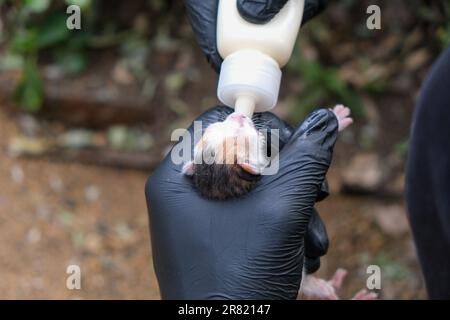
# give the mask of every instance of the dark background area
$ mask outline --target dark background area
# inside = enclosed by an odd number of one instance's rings
[[[168,150],[172,129],[187,126],[201,112],[218,103],[215,94],[217,77],[196,45],[181,1],[146,0],[128,1],[55,1],[0,1],[0,240],[0,298],[129,298],[158,299],[159,295],[152,267],[147,216],[143,189],[146,178]],[[382,269],[381,299],[421,299],[425,293],[406,219],[403,198],[404,163],[407,154],[410,120],[421,84],[431,64],[450,41],[450,1],[366,1],[344,0],[331,2],[324,14],[310,22],[302,29],[290,63],[284,70],[281,98],[274,112],[296,126],[313,109],[343,103],[352,109],[356,122],[341,135],[335,150],[335,157],[328,176],[332,195],[317,206],[330,234],[330,250],[318,274],[329,278],[338,267],[348,268],[349,275],[341,294],[344,299],[365,285],[367,265],[376,264]],[[77,263],[82,269],[82,290],[69,291],[66,287],[66,266]],[[72,2],[82,7],[81,31],[65,28],[66,8]],[[366,8],[374,3],[381,7],[381,30],[368,30]]]

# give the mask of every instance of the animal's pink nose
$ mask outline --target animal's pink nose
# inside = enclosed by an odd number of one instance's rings
[[[229,114],[230,119],[231,119],[238,122],[238,123],[242,125],[244,122],[245,117],[244,115],[240,113],[235,112],[230,115]]]
[[[243,119],[245,116],[243,114],[236,112],[233,113],[229,116],[234,119]]]

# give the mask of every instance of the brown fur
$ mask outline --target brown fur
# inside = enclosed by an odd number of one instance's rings
[[[194,186],[198,189],[203,196],[210,199],[224,200],[242,196],[249,192],[254,186],[259,179],[260,175],[253,174],[246,171],[246,169],[237,163],[247,163],[249,156],[250,141],[245,136],[244,145],[244,150],[238,150],[238,137],[226,137],[220,149],[214,151],[215,163],[211,164],[201,163],[203,164],[192,164],[191,172]],[[206,148],[206,144],[208,131],[206,131],[200,142]]]
[[[237,164],[230,165],[224,164],[194,164],[194,174],[192,175],[193,183],[203,196],[210,199],[224,200],[241,196],[249,192],[254,186],[261,176],[257,175],[252,175],[246,172]]]
[[[264,149],[266,145],[265,136],[257,131],[251,119],[239,113],[233,113],[223,121],[211,125],[204,131],[201,139],[194,148],[194,161],[190,161],[183,166],[183,173],[192,177],[193,184],[205,198],[223,200],[242,196],[250,191],[259,179],[262,172],[268,161]]]

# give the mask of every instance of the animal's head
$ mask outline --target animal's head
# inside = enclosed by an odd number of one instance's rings
[[[196,171],[196,167],[203,164],[210,165],[222,165],[238,167],[233,169],[243,171],[251,175],[260,175],[268,163],[268,158],[266,155],[266,143],[264,135],[255,128],[251,119],[240,113],[234,112],[227,117],[223,122],[218,122],[210,125],[205,131],[201,139],[196,145],[194,149],[194,160],[185,164],[182,172],[188,175],[193,175]]]

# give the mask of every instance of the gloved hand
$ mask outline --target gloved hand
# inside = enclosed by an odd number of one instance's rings
[[[292,133],[280,119],[270,113],[256,114],[253,120],[258,127],[280,128],[280,137],[279,170],[277,174],[264,176],[250,193],[244,197],[226,201],[215,201],[202,198],[193,187],[190,179],[181,173],[182,164],[174,164],[169,154],[148,180],[146,187],[146,195],[149,212],[153,258],[154,266],[163,299],[295,299],[301,282],[305,251],[305,237],[317,195],[330,164],[338,130],[338,121],[330,110],[321,109],[311,114],[308,119]],[[199,117],[205,129],[210,123],[224,120],[233,109],[225,107],[215,107]],[[188,130],[193,141],[193,125]]]
[[[320,257],[324,256],[327,253],[329,244],[326,228],[317,211],[313,208],[311,216],[305,236],[305,271],[307,274],[311,274],[317,271],[320,267]],[[258,113],[254,114],[252,121],[258,129],[277,129],[281,131],[279,137],[274,137],[279,139],[279,148],[282,149],[294,132],[294,128],[287,123],[280,119],[270,112],[263,113]],[[329,194],[327,179],[324,179],[320,187],[316,199],[316,203],[325,199]],[[308,126],[302,126],[297,134],[303,135]],[[227,115],[233,111],[231,108],[226,108]],[[270,145],[270,139],[272,138],[269,133],[268,138],[268,145]]]
[[[197,40],[206,56],[208,61],[218,73],[223,59],[219,55],[216,43],[216,26],[218,6],[218,0],[185,0],[188,15]],[[288,0],[262,0],[258,1],[250,0],[237,0],[238,10],[244,19],[250,22],[260,24],[266,23],[272,19],[283,7]],[[302,22],[302,25],[323,11],[327,3],[327,0],[305,0],[304,10]]]

